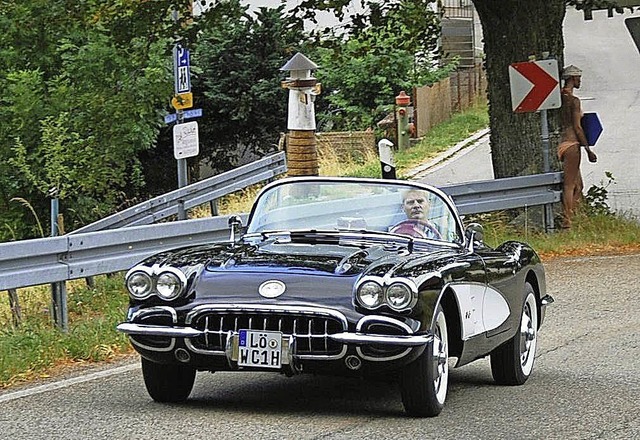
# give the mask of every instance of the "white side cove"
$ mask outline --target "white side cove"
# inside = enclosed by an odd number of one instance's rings
[[[483,320],[485,331],[488,331],[496,329],[506,321],[510,315],[509,305],[500,292],[497,291],[488,286],[485,293],[483,304]]]
[[[462,330],[462,337],[463,341],[486,332],[497,328],[505,322],[509,316],[510,312],[508,304],[502,295],[496,290],[481,284],[455,284],[451,286],[457,299],[461,314]]]

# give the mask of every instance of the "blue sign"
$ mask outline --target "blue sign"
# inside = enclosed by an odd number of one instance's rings
[[[191,91],[190,76],[190,61],[188,49],[184,48],[179,45],[175,45],[173,50],[174,66],[174,84],[175,94],[189,93]]]
[[[175,122],[177,119],[177,114],[169,114],[164,117],[164,120],[167,125],[168,124]]]
[[[184,111],[184,117],[185,119],[189,119],[194,118],[201,117],[203,113],[202,114],[202,109],[190,109],[192,110],[188,110]]]
[[[586,139],[589,146],[595,146],[599,138],[603,131],[603,128],[596,112],[585,112],[581,120],[581,125],[585,134]]]
[[[203,113],[203,109],[190,109],[192,110],[187,110],[183,112],[183,119],[191,119],[201,117]],[[164,120],[166,124],[170,124],[177,121],[177,114],[173,113],[174,114],[169,114],[164,117]]]

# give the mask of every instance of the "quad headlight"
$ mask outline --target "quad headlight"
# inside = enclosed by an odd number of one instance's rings
[[[155,294],[161,299],[168,301],[176,299],[182,294],[186,287],[187,281],[186,277],[180,270],[173,268],[164,268],[158,272],[153,269],[146,266],[138,266],[131,269],[127,274],[125,278],[125,283],[131,297],[137,300],[143,300]]]
[[[374,281],[366,281],[360,285],[357,291],[357,296],[358,300],[364,307],[369,308],[375,308],[381,305],[383,298],[383,289],[381,285]]]
[[[366,277],[357,284],[355,294],[356,300],[362,307],[373,310],[385,305],[396,311],[403,311],[409,309],[414,306],[417,301],[417,288],[411,280],[405,279],[389,279],[378,277]]]
[[[128,276],[126,280],[126,286],[131,296],[137,299],[144,299],[150,296],[151,292],[153,288],[153,283],[151,277],[147,273],[140,271],[135,271]]]
[[[385,294],[385,299],[387,303],[392,309],[397,310],[404,310],[412,303],[413,299],[413,293],[410,289],[408,285],[400,282],[396,282],[387,287]]]
[[[181,290],[182,286],[181,282],[179,278],[176,274],[169,272],[163,272],[157,277],[156,284],[156,290],[158,294],[162,299],[169,300],[173,299],[179,295]]]

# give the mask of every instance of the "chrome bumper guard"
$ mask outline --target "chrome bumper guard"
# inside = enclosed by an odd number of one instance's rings
[[[388,345],[413,347],[425,345],[433,340],[433,335],[399,335],[395,336],[377,335],[371,335],[360,333],[350,333],[344,332],[338,334],[330,335],[329,337],[334,340],[344,343],[359,345],[377,345],[381,344]]]
[[[412,347],[425,345],[433,340],[433,335],[397,335],[393,336],[381,335],[373,335],[361,333],[355,333],[343,332],[328,336],[333,340],[347,344],[362,345],[388,345]],[[194,338],[205,334],[203,331],[187,327],[181,327],[149,325],[130,323],[121,323],[115,328],[119,331],[129,335],[134,335],[188,338]]]
[[[122,323],[116,326],[117,330],[128,335],[140,335],[147,336],[174,337],[190,338],[197,337],[205,333],[199,330],[187,327],[179,327],[167,326],[151,325],[128,323]]]

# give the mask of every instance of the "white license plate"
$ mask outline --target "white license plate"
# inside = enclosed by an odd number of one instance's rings
[[[240,330],[238,341],[238,365],[241,366],[280,369],[282,364],[282,333],[274,331],[246,330]]]

